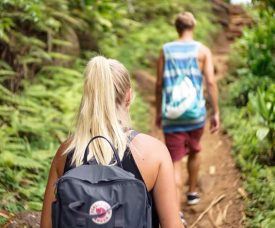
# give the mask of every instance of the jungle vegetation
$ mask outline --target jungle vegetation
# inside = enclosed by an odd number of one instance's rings
[[[217,26],[213,24],[210,4],[206,1],[194,0],[169,0],[112,1],[74,0],[1,0],[0,6],[0,104],[0,209],[15,213],[24,210],[41,210],[43,195],[51,160],[61,142],[65,140],[68,135],[72,130],[76,111],[79,105],[83,80],[83,70],[87,62],[92,56],[99,54],[118,59],[127,66],[130,71],[139,68],[153,68],[155,60],[163,43],[175,38],[176,34],[172,25],[174,16],[180,11],[187,10],[194,12],[199,22],[199,27],[196,34],[197,38],[205,42],[210,42],[212,34],[217,30]],[[148,131],[148,107],[136,87],[136,96],[132,109],[133,125],[139,130]]]

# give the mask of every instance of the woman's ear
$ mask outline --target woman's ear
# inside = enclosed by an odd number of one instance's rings
[[[132,89],[131,88],[126,92],[125,103],[126,108],[129,108],[130,105],[132,100]]]

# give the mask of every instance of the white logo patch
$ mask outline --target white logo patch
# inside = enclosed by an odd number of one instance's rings
[[[110,209],[111,207],[107,202],[103,201],[97,201],[91,205],[89,213],[92,214],[102,214],[102,215],[96,218],[93,218],[92,221],[97,224],[105,224],[111,219],[112,215],[112,209]]]

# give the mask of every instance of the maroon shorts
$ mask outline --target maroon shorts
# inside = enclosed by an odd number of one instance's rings
[[[199,128],[192,131],[184,132],[166,133],[164,134],[165,138],[166,145],[170,153],[171,157],[173,161],[177,161],[183,158],[186,154],[191,153],[198,153],[201,149],[200,140],[202,136],[203,132],[203,128]]]

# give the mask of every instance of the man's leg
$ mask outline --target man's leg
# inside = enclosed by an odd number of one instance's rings
[[[189,154],[187,164],[187,168],[189,176],[189,187],[187,195],[187,203],[191,205],[193,204],[197,204],[198,203],[200,199],[198,194],[196,191],[197,184],[201,158],[199,153],[201,149],[200,142],[201,137],[203,133],[203,128],[201,128],[192,131],[188,133],[189,137],[188,143],[189,147]]]
[[[188,157],[187,166],[189,177],[189,187],[188,191],[189,193],[196,192],[197,183],[198,179],[199,170],[200,166],[200,154],[198,153],[190,153]]]
[[[180,209],[181,207],[182,186],[183,185],[182,176],[182,159],[186,154],[186,150],[185,141],[188,136],[185,132],[178,132],[174,133],[165,133],[165,139],[166,145],[170,153],[173,162],[174,168],[174,173],[177,190],[177,199],[179,207]]]
[[[183,184],[182,177],[182,163],[180,159],[179,161],[177,161],[173,162],[174,168],[174,172],[176,185],[177,195],[177,199],[180,210],[181,208],[181,203],[182,187],[182,182]]]

